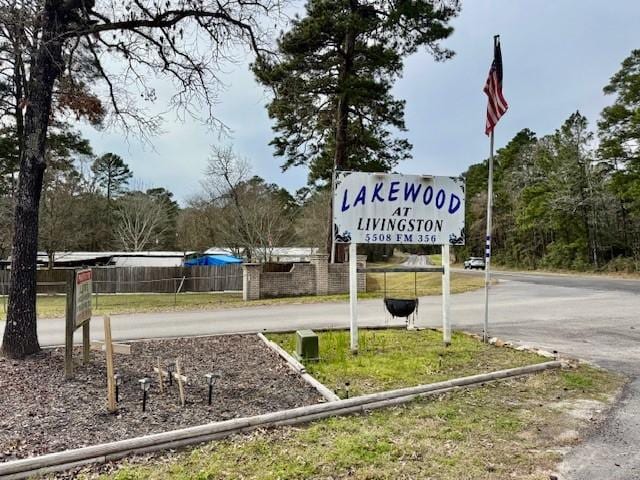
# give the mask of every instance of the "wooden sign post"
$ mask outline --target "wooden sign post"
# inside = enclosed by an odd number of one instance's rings
[[[111,331],[110,318],[109,316],[104,316],[104,343],[106,351],[107,379],[107,387],[108,393],[107,398],[108,402],[107,409],[109,413],[114,413],[117,409],[115,395],[115,382],[114,377],[113,354],[113,348]]]
[[[85,270],[70,270],[67,277],[66,302],[65,341],[65,364],[64,371],[66,380],[73,378],[73,338],[75,330],[82,327],[83,331],[83,363],[88,365],[90,350],[90,321],[92,312],[91,307],[92,285],[92,269]]]
[[[182,406],[184,407],[185,403],[185,397],[183,384],[180,363],[179,359],[176,359],[176,370],[177,376],[176,376],[178,383],[179,389],[179,393],[181,405]]]
[[[163,392],[164,394],[164,389],[163,374],[161,368],[161,364],[160,357],[157,357],[157,368],[153,370],[156,370],[158,374],[158,383],[161,395]]]

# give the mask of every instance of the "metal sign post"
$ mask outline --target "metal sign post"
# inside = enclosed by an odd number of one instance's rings
[[[443,343],[450,346],[451,340],[450,309],[450,246],[446,243],[442,248],[441,252],[443,272],[442,281],[442,313]]]
[[[354,242],[349,245],[349,281],[350,303],[350,348],[353,353],[357,352],[358,348],[358,338],[357,315],[357,295],[358,291],[357,284],[357,244]]]

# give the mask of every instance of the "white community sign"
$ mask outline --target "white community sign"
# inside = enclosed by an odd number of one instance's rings
[[[444,342],[449,345],[451,336],[449,317],[450,271],[450,245],[465,245],[465,202],[464,183],[461,178],[444,176],[391,174],[339,171],[335,176],[333,201],[334,243],[349,243],[349,263],[351,322],[351,349],[355,351],[358,347],[357,326],[357,274],[356,247],[358,243],[371,244],[403,244],[438,245],[442,247],[442,268],[408,268],[407,271],[442,271],[443,300],[442,313]]]

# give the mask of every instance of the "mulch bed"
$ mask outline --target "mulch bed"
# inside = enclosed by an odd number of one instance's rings
[[[74,381],[64,381],[64,349],[46,350],[23,361],[16,361],[0,358],[0,462],[49,453],[234,418],[254,415],[316,403],[321,400],[319,394],[288,367],[282,359],[268,348],[253,334],[132,342],[131,355],[115,354],[115,370],[124,377],[117,414],[108,414],[106,408],[106,376],[105,353],[91,351],[91,362],[86,366],[81,365],[81,350],[74,351]],[[178,358],[189,383],[185,386],[186,406],[180,406],[177,381],[169,389],[165,382],[165,394],[160,393],[157,375],[152,371],[159,356],[163,365]],[[142,394],[138,380],[146,376],[152,380],[146,412],[142,413]],[[221,374],[214,388],[212,405],[208,406],[208,389],[204,375],[213,372]]]

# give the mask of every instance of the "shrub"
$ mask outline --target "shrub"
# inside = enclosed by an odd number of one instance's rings
[[[606,272],[611,272],[632,273],[640,271],[638,263],[633,258],[627,257],[618,256],[607,263],[603,268]]]
[[[577,240],[568,244],[559,240],[548,244],[546,253],[541,262],[542,268],[568,269],[585,270],[589,268],[586,243],[582,240]]]

